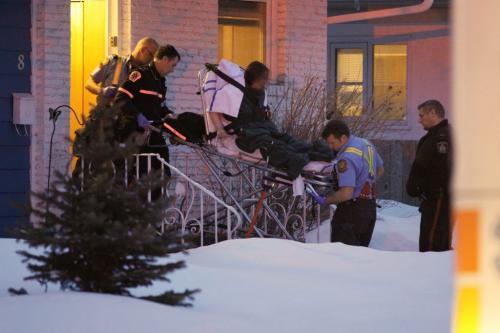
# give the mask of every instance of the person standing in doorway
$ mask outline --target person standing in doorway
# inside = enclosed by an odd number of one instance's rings
[[[153,59],[154,55],[158,48],[158,43],[153,39],[149,37],[144,37],[138,42],[130,55],[123,57],[116,55],[112,55],[99,64],[91,74],[86,83],[85,88],[93,94],[97,95],[97,105],[107,106],[113,99],[118,91],[118,87],[126,81],[129,75],[133,70],[150,63]]]

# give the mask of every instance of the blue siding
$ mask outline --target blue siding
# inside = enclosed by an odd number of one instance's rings
[[[25,208],[23,204],[27,203],[28,195],[27,193],[19,193],[1,194],[0,192],[0,209],[4,214],[6,216],[16,217],[20,215],[20,214]]]
[[[0,122],[0,147],[5,146],[26,146],[30,144],[30,137],[24,136],[19,136],[12,122]],[[2,155],[1,158],[5,158]],[[13,110],[8,110],[11,112]],[[19,127],[20,131],[22,129]]]
[[[0,63],[0,72],[4,75],[14,76],[25,75],[25,72],[29,74],[29,69],[31,68],[31,64],[29,56],[29,51],[6,51],[0,50],[0,59],[3,59]],[[18,67],[19,61],[19,55],[24,55],[24,68],[21,72]]]
[[[0,237],[6,236],[7,229],[11,227],[18,221],[27,221],[28,219],[23,209],[29,197],[30,185],[30,166],[29,153],[31,140],[29,136],[23,136],[25,132],[21,125],[19,134],[12,122],[12,93],[31,92],[31,63],[30,59],[31,45],[30,31],[31,27],[31,2],[27,0],[0,0],[0,12],[2,16],[0,23],[0,69]]]
[[[29,170],[29,146],[0,146],[0,156],[2,157],[0,160],[0,170]]]
[[[0,98],[0,122],[11,122],[13,117],[11,110],[12,110],[13,101],[12,98]]]
[[[0,194],[25,193],[29,191],[30,187],[29,170],[0,170]]]
[[[2,228],[2,233],[0,236],[0,238],[10,238],[14,237],[10,232],[9,234],[10,229],[15,226],[20,224],[21,223],[25,224],[29,223],[29,218],[25,215],[21,215],[23,216],[7,217],[1,217],[0,215],[0,226],[4,226]]]
[[[31,24],[30,1],[22,1],[18,0],[8,1],[2,0],[0,3],[0,13],[2,13],[2,18],[0,21],[0,27],[25,28],[29,29]]]
[[[28,51],[31,49],[30,38],[30,29],[22,28],[0,27],[0,50],[7,51]]]
[[[30,77],[26,75],[6,75],[0,74],[0,98],[12,98],[12,92],[30,92]]]

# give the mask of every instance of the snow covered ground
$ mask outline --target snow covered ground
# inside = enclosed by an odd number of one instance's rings
[[[309,244],[273,239],[254,239],[229,241],[191,251],[185,259],[188,267],[171,275],[172,283],[157,283],[153,287],[134,290],[137,295],[154,294],[169,289],[199,288],[203,291],[197,295],[193,308],[176,308],[130,298],[86,293],[61,292],[53,285],[46,294],[37,284],[21,281],[28,274],[15,252],[22,244],[3,238],[0,242],[0,333],[35,332],[39,333],[74,332],[121,332],[218,332],[329,332],[350,333],[449,332],[452,292],[452,253],[428,253],[384,251],[329,243]],[[397,205],[382,211],[372,246],[397,250],[415,249],[415,237],[418,218],[408,207]],[[24,287],[30,292],[30,296],[8,296],[7,287]],[[184,257],[180,254],[171,258]]]

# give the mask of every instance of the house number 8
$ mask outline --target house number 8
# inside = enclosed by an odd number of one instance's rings
[[[19,54],[18,58],[18,62],[17,67],[19,71],[20,71],[24,70],[25,66],[25,65],[24,61],[25,57],[23,54]]]

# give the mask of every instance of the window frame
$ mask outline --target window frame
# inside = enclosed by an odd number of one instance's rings
[[[374,50],[376,45],[402,45],[406,46],[406,96],[404,109],[405,111],[405,118],[402,120],[386,120],[386,122],[390,127],[390,129],[404,129],[409,128],[409,102],[408,104],[409,96],[409,67],[410,63],[409,58],[409,47],[408,43],[398,42],[378,42],[374,41],[374,42],[369,43],[372,51],[372,56],[371,60],[372,68],[371,66],[372,71],[370,72],[371,76],[370,86],[371,86],[371,96],[373,93],[375,76],[373,71],[374,67],[375,52]],[[374,106],[374,100],[372,100],[372,110]]]
[[[370,71],[368,58],[369,54],[369,51],[367,43],[355,43],[335,43],[330,45],[330,53],[331,57],[330,66],[330,72],[329,70],[331,80],[328,81],[333,80],[333,85],[331,81],[329,89],[330,93],[334,93],[336,90],[338,85],[337,78],[337,51],[340,49],[363,49],[363,80],[362,84],[363,90],[363,105],[368,105],[369,100],[367,96],[371,96],[371,91],[366,90],[371,88],[366,86],[366,83],[369,78],[369,71]],[[346,116],[346,118],[355,118],[358,116]]]
[[[266,47],[266,35],[267,33],[265,29],[266,27],[265,21],[261,26],[260,24],[260,20],[256,18],[237,17],[223,16],[219,15],[218,20],[218,27],[220,28],[221,24],[221,20],[223,21],[222,26],[230,26],[234,28],[236,27],[253,26],[253,25],[263,29],[259,31],[259,37],[258,35],[259,40],[258,44],[259,48],[262,48],[261,54],[262,58],[261,57],[262,61],[265,61],[267,52]],[[240,66],[244,66],[247,64],[239,63]],[[221,41],[220,34],[219,35],[219,42]],[[218,53],[222,50],[218,49]],[[233,34],[236,32],[233,30]],[[233,47],[233,51],[235,50]],[[233,40],[234,43],[234,37]],[[219,54],[218,57],[219,60]]]
[[[265,32],[263,37],[264,41],[264,55],[263,59],[270,70],[270,80],[275,81],[278,76],[278,28],[277,24],[278,12],[278,0],[238,0],[240,1],[266,3],[265,26]]]
[[[364,62],[363,85],[363,101],[364,105],[372,104],[368,110],[370,113],[373,109],[373,100],[370,100],[373,94],[374,82],[374,51],[375,45],[405,45],[407,52],[406,75],[406,90],[405,113],[405,119],[401,120],[387,120],[388,130],[409,129],[409,113],[410,107],[408,102],[410,99],[410,70],[411,58],[410,45],[408,42],[400,40],[370,40],[348,41],[344,40],[329,40],[329,59],[328,63],[329,67],[328,72],[329,76],[328,83],[328,92],[333,93],[337,88],[337,49],[363,48],[365,57]],[[351,116],[347,119],[356,117],[357,116]]]

